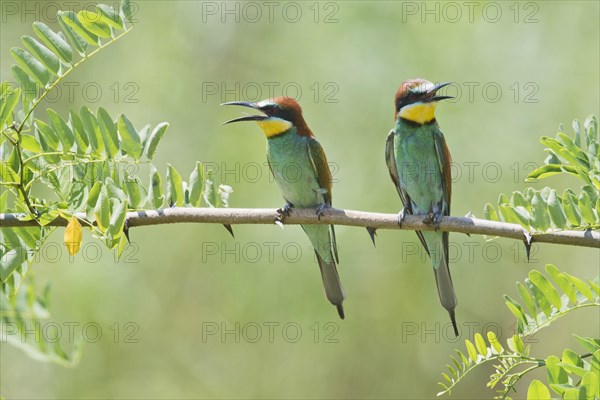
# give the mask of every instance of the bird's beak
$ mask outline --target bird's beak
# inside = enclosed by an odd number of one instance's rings
[[[248,121],[259,121],[264,120],[269,117],[265,115],[251,115],[249,116],[245,116],[237,118],[227,121],[222,124],[223,125],[235,122]],[[222,103],[221,105],[235,105],[247,107],[255,109],[261,111],[256,103],[241,101],[235,101],[233,102]]]
[[[431,95],[430,101],[436,101],[436,102],[441,100],[454,98],[454,96],[448,96],[442,95],[444,96],[438,96],[436,95],[437,91],[451,84],[453,82],[443,82],[445,83],[440,83],[434,86],[434,88],[429,92]]]

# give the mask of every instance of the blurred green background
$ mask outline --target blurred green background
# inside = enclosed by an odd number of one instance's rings
[[[221,122],[239,116],[242,110],[218,106],[223,101],[256,100],[283,93],[299,98],[307,121],[325,149],[335,175],[334,205],[340,208],[395,213],[402,206],[386,170],[383,151],[386,136],[393,125],[393,96],[400,82],[413,77],[456,82],[447,92],[459,98],[439,105],[437,115],[455,161],[452,215],[481,214],[485,202],[495,202],[499,193],[525,189],[524,176],[546,157],[538,137],[555,133],[562,122],[570,134],[571,120],[599,112],[599,2],[581,1],[465,3],[372,1],[274,3],[254,2],[147,1],[134,3],[138,22],[130,34],[82,65],[43,108],[54,107],[64,114],[70,107],[106,107],[111,114],[126,113],[137,127],[166,120],[172,123],[154,162],[163,173],[167,161],[188,175],[197,160],[209,163],[219,179],[232,186],[231,207],[279,207],[284,203],[265,166],[265,137],[253,123],[222,127]],[[118,262],[89,235],[83,237],[89,251],[70,259],[61,244],[62,232],[55,235],[56,246],[35,266],[37,284],[51,282],[53,320],[61,324],[63,345],[71,349],[68,325],[86,338],[80,365],[71,369],[34,361],[17,348],[1,343],[1,393],[8,399],[91,398],[376,398],[433,399],[451,351],[474,333],[492,328],[503,341],[514,332],[514,321],[504,305],[502,294],[516,295],[515,281],[550,262],[583,278],[596,276],[600,267],[599,250],[547,245],[536,247],[528,264],[522,244],[503,238],[487,244],[481,236],[451,235],[453,258],[451,267],[459,301],[457,316],[463,335],[453,339],[446,311],[439,305],[432,270],[412,232],[379,231],[375,249],[363,228],[337,227],[341,274],[347,294],[345,321],[338,321],[334,308],[324,299],[319,273],[307,239],[299,227],[235,226],[235,240],[220,226],[190,224],[135,229],[124,261]],[[90,7],[90,2],[1,2],[17,4],[16,14],[3,9],[0,51],[2,80],[10,79],[10,47],[20,45],[20,35],[32,34],[31,23],[37,19],[53,24],[56,5]],[[570,332],[598,337],[599,315],[584,310],[531,339],[534,353],[541,358],[575,344]],[[491,367],[472,374],[453,392],[454,398],[490,398],[495,393],[484,386]],[[575,179],[556,177],[541,183],[561,188],[580,185]],[[522,383],[515,398],[525,397]]]

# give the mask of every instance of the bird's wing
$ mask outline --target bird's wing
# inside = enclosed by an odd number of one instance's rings
[[[442,173],[442,181],[444,196],[444,201],[446,205],[444,215],[450,215],[451,193],[451,185],[452,181],[451,176],[451,156],[447,144],[443,135],[439,129],[434,129],[435,141],[435,148],[439,165]]]
[[[452,161],[446,140],[443,133],[438,129],[434,129],[435,141],[435,151],[437,154],[438,163],[442,172],[442,185],[444,192],[444,197],[445,207],[441,207],[444,211],[444,215],[450,215],[450,200],[452,197],[452,171],[451,167]],[[448,269],[448,245],[450,233],[444,232],[442,236],[443,240],[446,263],[446,269]],[[450,287],[452,288],[452,279],[450,279]],[[450,274],[450,270],[448,270],[448,277]],[[453,296],[454,296],[454,289],[452,289]],[[453,300],[456,301],[456,296]]]
[[[395,159],[394,146],[394,132],[392,129],[387,137],[385,150],[386,162],[392,180],[399,194],[406,211],[412,214],[412,205],[411,200],[408,194],[401,186]],[[428,247],[424,238],[420,231],[415,231],[420,241],[429,256]]]
[[[332,178],[326,156],[319,142],[314,137],[308,138],[308,154],[314,170],[316,174],[319,187],[327,191],[322,194],[327,205],[332,205]]]
[[[412,206],[409,195],[403,189],[400,184],[400,179],[398,173],[395,156],[394,149],[394,132],[395,131],[391,130],[387,137],[385,149],[385,154],[386,162],[389,172],[391,178],[398,192],[402,202],[406,209],[412,214]]]
[[[313,136],[308,139],[308,154],[314,170],[316,174],[318,183],[320,188],[327,191],[322,194],[326,205],[332,206],[332,177],[324,150],[320,144]],[[339,260],[334,226],[330,225],[331,233],[331,238],[333,253],[338,264]]]

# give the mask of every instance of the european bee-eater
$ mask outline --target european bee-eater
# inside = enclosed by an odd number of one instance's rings
[[[304,208],[317,208],[317,214],[321,215],[326,208],[332,205],[332,178],[324,151],[303,118],[301,107],[294,99],[287,97],[280,97],[255,103],[241,101],[225,103],[223,105],[239,105],[259,110],[263,115],[245,116],[228,121],[223,124],[242,121],[256,121],[267,137],[267,160],[272,173],[281,190],[286,204],[279,211],[282,217],[288,214],[293,207]],[[340,318],[344,318],[343,303],[345,296],[335,264],[339,263],[335,236],[334,227],[322,225],[301,225],[315,250],[327,298],[337,309]]]
[[[453,97],[437,95],[437,91],[450,83],[435,84],[423,79],[412,79],[402,83],[395,96],[395,127],[387,137],[385,153],[389,172],[404,206],[399,216],[400,225],[405,214],[426,215],[424,222],[439,224],[441,217],[450,215],[451,189],[451,157],[444,137],[435,118],[435,109],[438,101]],[[457,303],[448,263],[448,232],[436,231],[416,231],[418,238],[432,260],[440,302],[449,313],[456,337],[458,333],[454,310]]]

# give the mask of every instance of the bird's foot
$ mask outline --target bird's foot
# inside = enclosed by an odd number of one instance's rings
[[[320,204],[316,209],[316,215],[317,215],[319,220],[323,215],[326,209],[331,208],[331,206],[325,203],[322,204]]]
[[[428,225],[433,224],[435,228],[436,232],[438,230],[442,219],[443,215],[442,213],[438,213],[430,212],[423,218],[422,222]]]
[[[405,207],[403,207],[401,211],[398,214],[397,222],[399,227],[402,227],[402,225],[407,214],[409,214],[407,208]]]
[[[286,203],[284,206],[276,210],[277,215],[275,219],[275,223],[279,225],[282,225],[285,218],[290,216],[293,206],[291,203]]]

